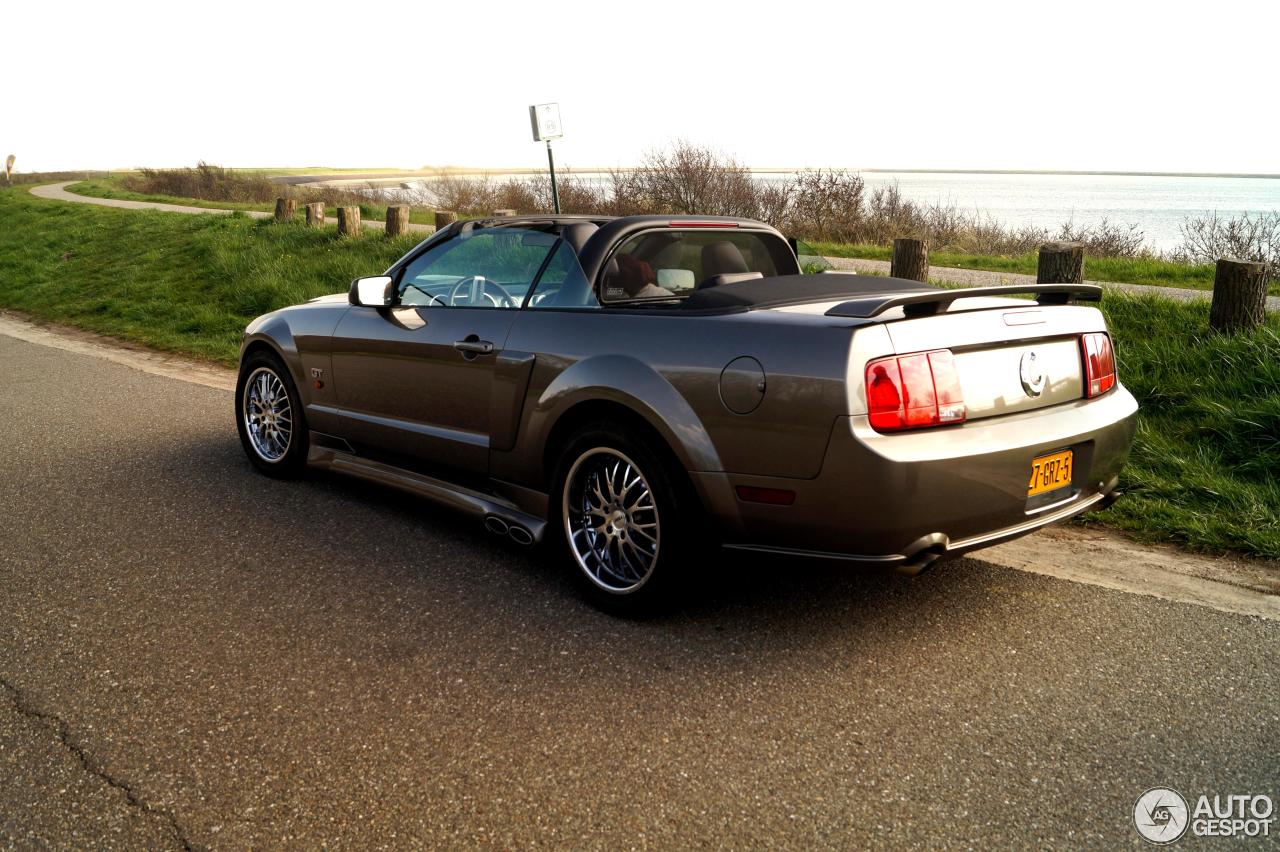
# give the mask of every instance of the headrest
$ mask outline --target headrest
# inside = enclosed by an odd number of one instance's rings
[[[749,272],[749,268],[741,252],[736,245],[726,239],[706,245],[701,251],[704,279],[719,274],[732,274]]]

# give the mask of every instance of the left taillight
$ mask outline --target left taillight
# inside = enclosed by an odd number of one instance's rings
[[[1109,334],[1099,332],[1083,334],[1080,343],[1085,369],[1085,398],[1096,397],[1112,389],[1116,383],[1116,373],[1114,353]]]
[[[953,355],[948,349],[881,358],[867,363],[865,379],[869,421],[874,430],[886,432],[964,423],[966,412]]]

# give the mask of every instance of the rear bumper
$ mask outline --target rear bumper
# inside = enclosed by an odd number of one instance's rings
[[[911,567],[912,563],[961,553],[1010,539],[1102,506],[1112,499],[1135,432],[1137,405],[1129,391],[1121,387],[1099,399],[1070,402],[1052,408],[967,423],[962,426],[886,435],[872,431],[864,415],[837,419],[820,472],[811,480],[718,473],[694,473],[694,481],[712,515],[719,521],[725,545],[733,548]],[[1034,457],[1072,448],[1076,464],[1070,491],[1050,505],[1028,509],[1026,490]],[[734,489],[740,485],[791,490],[797,496],[790,507],[741,502]]]

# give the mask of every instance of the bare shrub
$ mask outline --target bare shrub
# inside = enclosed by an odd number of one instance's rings
[[[1183,242],[1172,255],[1178,260],[1195,263],[1213,263],[1221,257],[1266,262],[1276,274],[1280,274],[1280,212],[1248,214],[1223,218],[1217,211],[1206,215],[1186,218],[1180,228]]]
[[[813,171],[799,173],[788,183],[771,185],[778,194],[777,203],[771,205],[766,221],[777,222],[782,221],[790,232],[812,238],[852,241],[857,239],[864,224],[864,202],[865,183],[860,176],[840,171]]]
[[[134,192],[218,201],[243,202],[268,202],[281,194],[278,186],[261,173],[232,171],[200,161],[195,168],[163,169],[144,168],[137,174],[124,176],[122,183],[125,188]]]
[[[379,205],[389,202],[386,193],[372,185],[345,188],[294,186],[273,181],[263,173],[238,171],[201,162],[194,168],[162,169],[143,168],[136,174],[126,175],[121,182],[127,190],[144,194],[240,203],[269,203],[280,197],[292,197],[302,203],[322,201],[332,205]]]
[[[1123,225],[1111,222],[1104,217],[1099,223],[1091,226],[1077,226],[1071,220],[1061,225],[1056,240],[1082,243],[1087,254],[1092,256],[1111,257],[1134,257],[1149,254],[1144,245],[1144,234],[1135,224]]]

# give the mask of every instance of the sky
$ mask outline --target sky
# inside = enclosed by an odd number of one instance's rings
[[[0,155],[14,153],[18,171],[181,166],[203,161],[236,167],[541,167],[547,154],[531,137],[528,104],[558,102],[566,135],[555,143],[557,164],[575,168],[626,166],[678,138],[713,147],[752,167],[1015,169],[1280,173],[1280,111],[1277,107],[1279,3],[1273,2],[967,2],[607,2],[390,2],[90,2],[10,2],[5,7],[0,58]]]

